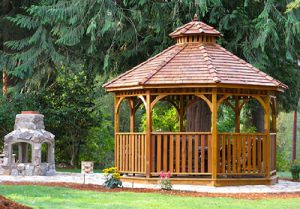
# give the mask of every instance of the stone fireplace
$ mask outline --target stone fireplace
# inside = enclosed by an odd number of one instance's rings
[[[55,175],[56,171],[55,170],[54,145],[54,135],[49,132],[45,130],[44,121],[44,116],[38,112],[28,111],[23,111],[22,113],[17,115],[15,121],[14,131],[8,134],[4,138],[4,143],[3,152],[0,156],[0,175],[18,175],[29,176],[36,175],[40,176],[51,175]]]

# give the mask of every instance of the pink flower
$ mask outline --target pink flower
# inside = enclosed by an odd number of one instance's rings
[[[164,172],[162,170],[160,173],[160,178],[165,178]]]
[[[171,176],[171,174],[169,170],[167,173],[167,178],[170,178]]]

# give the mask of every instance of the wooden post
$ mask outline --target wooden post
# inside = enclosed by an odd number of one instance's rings
[[[292,160],[295,161],[296,159],[296,148],[297,132],[297,110],[294,111],[293,122],[293,143],[292,148],[293,146],[292,153]]]
[[[129,153],[130,157],[129,162],[129,169],[130,171],[134,171],[134,162],[135,158],[134,147],[134,141],[135,135],[132,133],[134,133],[135,121],[135,112],[134,99],[130,98],[129,97],[128,102],[130,109],[130,134],[129,151],[130,149]],[[134,173],[133,175],[135,175]]]
[[[114,153],[115,151],[114,155],[115,153],[114,161],[115,167],[119,167],[116,165],[118,165],[117,158],[117,151],[116,153],[117,147],[117,134],[119,131],[119,110],[117,106],[118,102],[120,99],[119,97],[115,96],[114,99],[114,117],[115,123],[114,136],[115,134],[114,140],[115,146]],[[122,148],[121,148],[119,149],[124,149]]]
[[[212,94],[212,118],[211,116],[212,124],[211,128],[212,136],[212,150],[211,148],[212,156],[212,178],[214,181],[217,177],[218,169],[218,155],[219,150],[218,147],[217,122],[217,90],[215,89],[213,89]]]
[[[239,99],[237,95],[235,98],[235,106],[234,110],[235,114],[235,132],[238,133],[240,132],[240,110]]]
[[[180,102],[179,109],[180,107],[179,112],[179,128],[180,132],[183,132],[184,131],[183,122],[184,106],[183,97],[184,96],[180,95]]]
[[[275,133],[277,132],[277,116],[276,118],[277,114],[277,103],[276,98],[273,98],[272,109],[272,132]]]
[[[272,133],[277,133],[277,101],[276,97],[273,98],[272,107],[273,107],[272,110]],[[276,164],[277,156],[276,158],[277,154],[276,156],[277,150],[276,151],[277,147],[277,136],[272,140],[275,140],[274,144],[275,143],[273,152],[276,154],[272,155],[274,157],[273,161],[275,162],[275,170],[276,168]]]
[[[149,178],[151,177],[151,163],[150,165],[151,157],[151,140],[152,122],[152,116],[151,99],[151,94],[150,90],[147,90],[146,95],[146,105],[147,103],[146,110],[146,150],[146,154],[145,158],[146,164],[146,177]]]
[[[270,96],[266,96],[264,101],[265,103],[264,120],[264,132],[266,135],[266,139],[265,160],[267,160],[263,163],[266,163],[265,169],[266,167],[265,174],[268,179],[270,176],[270,165],[271,161],[270,159],[271,155],[270,151],[271,152],[270,134]]]

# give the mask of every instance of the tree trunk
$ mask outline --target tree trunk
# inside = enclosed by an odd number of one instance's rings
[[[252,125],[256,128],[256,132],[263,133],[264,131],[264,110],[259,104],[256,109],[251,110],[252,118]]]
[[[0,50],[3,50],[3,52],[9,52],[9,49],[3,44],[7,41],[12,38],[13,34],[11,34],[11,30],[9,21],[7,20],[3,20],[3,28],[5,28],[2,32],[1,37],[2,37],[0,45]],[[12,6],[11,7],[12,3],[10,0],[3,0],[2,5],[2,14],[3,16],[8,15],[13,15],[14,12]],[[4,97],[7,93],[8,83],[7,68],[6,70],[5,66],[2,70],[2,82],[3,80],[2,93]]]
[[[3,68],[2,71],[2,75],[3,83],[2,90],[3,96],[5,96],[7,92],[8,84],[8,79],[6,71],[6,68]]]
[[[71,158],[69,162],[70,166],[73,167],[74,167],[74,164],[75,154],[73,151],[71,154]]]
[[[188,132],[210,132],[211,130],[211,112],[207,104],[202,99],[194,104],[188,107],[187,111],[186,130]]]

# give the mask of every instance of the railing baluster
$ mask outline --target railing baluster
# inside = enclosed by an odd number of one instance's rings
[[[124,153],[124,144],[123,137],[125,136],[121,135],[120,138],[120,168],[119,168],[122,172],[124,169],[123,159],[124,155],[123,157]]]
[[[163,168],[164,172],[167,172],[168,170],[167,162],[168,160],[168,135],[164,135],[163,138]]]
[[[134,159],[133,157],[133,153],[132,150],[133,152],[132,147],[132,134],[130,134],[129,137],[129,150],[128,148],[129,152],[129,171],[130,171],[134,170],[132,168],[133,163],[132,163]]]
[[[263,138],[263,158],[264,172],[266,176],[267,174],[267,138],[265,135]]]
[[[252,150],[253,151],[252,154],[252,167],[253,173],[256,173],[257,172],[256,167],[256,140],[257,142],[256,137],[255,135],[252,135],[253,144],[251,145],[253,145]]]
[[[199,162],[198,163],[199,155],[199,135],[194,135],[194,172],[197,173],[199,168],[198,164]]]
[[[170,139],[169,150],[170,151],[169,158],[169,169],[172,174],[174,171],[174,135],[170,135]]]
[[[211,135],[208,135],[208,173],[211,173],[212,167],[212,139]]]
[[[191,173],[192,173],[192,161],[193,161],[192,157],[193,151],[192,147],[193,139],[192,137],[194,136],[189,134],[188,137],[188,172]]]
[[[158,135],[157,138],[157,172],[160,172],[161,170],[161,135]]]
[[[137,168],[138,172],[139,172],[143,171],[141,169],[141,158],[142,160],[141,153],[141,137],[143,136],[138,135],[137,141],[137,145],[138,149],[137,150],[138,160],[138,164]]]
[[[156,145],[155,147],[156,143],[157,137],[156,135],[152,135],[151,140],[151,155],[152,159],[151,164],[151,172],[155,172],[156,164],[156,156],[157,158],[156,149],[155,151]]]
[[[228,158],[228,173],[231,173],[232,171],[232,160],[231,158],[232,154],[231,156],[232,144],[230,135],[224,135],[227,137],[228,151],[228,155],[227,160]]]
[[[176,173],[180,173],[180,135],[176,135]]]
[[[186,135],[184,135],[186,134],[182,135],[182,140],[181,138],[182,142],[182,151],[181,149],[182,155],[182,167],[181,169],[183,173],[186,172]]]
[[[241,173],[241,140],[240,135],[236,135],[237,141],[237,173]]]
[[[245,174],[246,172],[246,146],[245,135],[243,134],[240,136],[241,138],[242,154],[242,173]]]
[[[141,160],[142,158],[141,162],[142,160],[141,164],[142,164],[141,168],[142,172],[145,172],[145,169],[146,165],[145,167],[146,161],[145,163],[146,158],[145,143],[146,145],[145,139],[145,135],[142,135],[141,138],[142,139],[141,142],[142,142],[141,145],[141,152],[142,150],[141,158],[142,156]]]
[[[119,142],[119,138],[120,136],[116,134],[115,137],[116,137],[115,144],[116,142],[115,149],[116,147],[115,152],[115,165],[120,171],[119,158],[119,146],[120,148]]]
[[[248,167],[248,173],[251,173],[251,139],[250,135],[247,135],[247,141],[248,149],[247,151],[248,159],[247,163]]]
[[[138,156],[137,149],[137,139],[138,135],[134,135],[134,154],[135,152],[134,161],[134,171],[137,172],[138,172],[137,167],[137,160]]]
[[[262,139],[261,141],[261,136],[258,136],[258,148],[257,146],[258,152],[258,173],[261,173],[262,167],[261,169],[261,164],[262,158],[261,160],[262,152],[261,154],[262,150],[261,147],[261,143]]]
[[[237,169],[236,171],[236,164],[237,166],[236,162],[237,150],[236,152],[237,148],[236,137],[235,135],[232,135],[233,145],[233,150],[232,148],[233,153],[232,155],[232,159],[233,163],[232,161],[233,166],[232,171],[233,169],[233,173],[236,173]]]
[[[222,173],[225,173],[225,167],[226,163],[225,158],[226,145],[224,135],[221,135],[222,145]]]
[[[201,135],[201,172],[204,173],[205,171],[205,143],[206,145],[205,140],[205,135]]]

